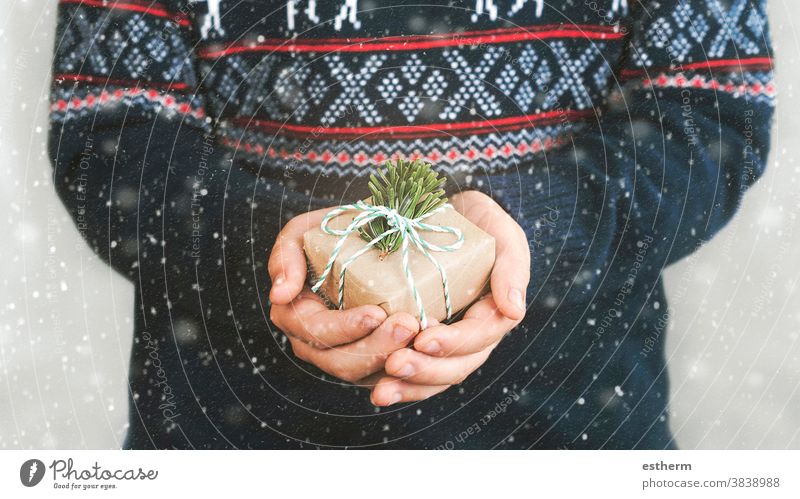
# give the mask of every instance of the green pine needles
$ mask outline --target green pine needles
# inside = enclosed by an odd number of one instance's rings
[[[385,170],[379,168],[377,176],[371,173],[368,186],[372,195],[371,204],[393,208],[404,217],[412,219],[422,216],[442,206],[447,200],[443,187],[446,180],[433,170],[430,164],[418,160],[410,161],[399,159],[395,162],[390,160],[385,163]],[[375,239],[390,228],[385,218],[378,218],[359,229],[361,237],[368,242]],[[375,247],[381,251],[381,258],[399,249],[402,242],[400,234],[394,233],[379,241]]]

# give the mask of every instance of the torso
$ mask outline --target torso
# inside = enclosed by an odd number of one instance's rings
[[[209,98],[209,114],[220,119],[220,138],[238,157],[272,170],[355,177],[395,154],[426,159],[448,174],[511,168],[560,143],[578,122],[593,118],[619,60],[626,37],[624,0],[566,1],[554,6],[535,0],[457,2],[451,1],[407,2],[342,0],[325,2],[305,1],[212,0],[191,5],[190,17],[200,35],[196,52],[202,69],[202,83]]]

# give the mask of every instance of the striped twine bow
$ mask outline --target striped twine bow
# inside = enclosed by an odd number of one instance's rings
[[[351,204],[339,206],[328,213],[322,220],[321,228],[326,234],[340,236],[333,250],[324,270],[311,291],[317,292],[326,280],[348,236],[363,226],[378,218],[385,218],[390,228],[373,239],[347,259],[342,265],[339,275],[338,296],[339,307],[344,309],[344,286],[346,270],[356,259],[371,249],[380,241],[391,234],[399,233],[402,241],[401,250],[403,270],[419,313],[421,328],[425,329],[428,324],[427,317],[409,265],[409,241],[431,261],[437,269],[441,277],[448,320],[452,315],[452,309],[447,278],[444,269],[430,252],[452,252],[457,250],[463,245],[464,239],[462,232],[454,227],[431,225],[423,221],[429,217],[453,206],[445,204],[433,211],[414,219],[403,216],[393,209],[385,206],[370,205],[362,201]],[[432,244],[421,238],[418,231],[427,231],[454,234],[457,239],[453,244],[441,246]],[[345,230],[339,230],[328,227],[330,221],[346,212],[355,210],[361,210]]]

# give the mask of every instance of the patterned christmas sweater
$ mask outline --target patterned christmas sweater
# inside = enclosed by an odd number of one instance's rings
[[[665,310],[660,274],[663,267],[696,249],[730,220],[746,190],[765,169],[775,90],[764,0],[432,0],[425,3],[375,0],[161,0],[60,0],[53,72],[50,143],[57,190],[86,239],[100,256],[138,284],[131,376],[131,446],[299,446],[384,445],[436,447],[436,435],[456,434],[513,389],[514,405],[466,446],[672,447],[666,416],[667,387],[661,334],[654,334]],[[267,316],[265,256],[283,222],[299,212],[331,204],[330,195],[353,200],[362,174],[392,156],[425,158],[451,177],[451,185],[487,191],[517,219],[529,236],[533,262],[529,317],[459,389],[397,413],[372,410],[359,390],[338,383],[293,358]],[[163,404],[179,400],[182,418],[166,416]],[[146,346],[153,342],[160,348],[158,370]],[[171,378],[168,394],[158,372]]]

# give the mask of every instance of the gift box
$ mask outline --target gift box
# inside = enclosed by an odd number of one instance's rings
[[[333,307],[348,308],[369,304],[381,306],[388,314],[407,312],[420,319],[423,329],[431,318],[444,322],[472,303],[488,290],[489,278],[495,259],[495,240],[464,217],[442,199],[437,208],[420,217],[408,216],[413,211],[403,210],[402,199],[384,199],[387,193],[376,192],[372,185],[373,197],[356,203],[335,208],[326,217],[322,225],[305,232],[304,248],[308,261],[313,289],[324,297]],[[410,163],[418,168],[430,168],[431,165]]]

